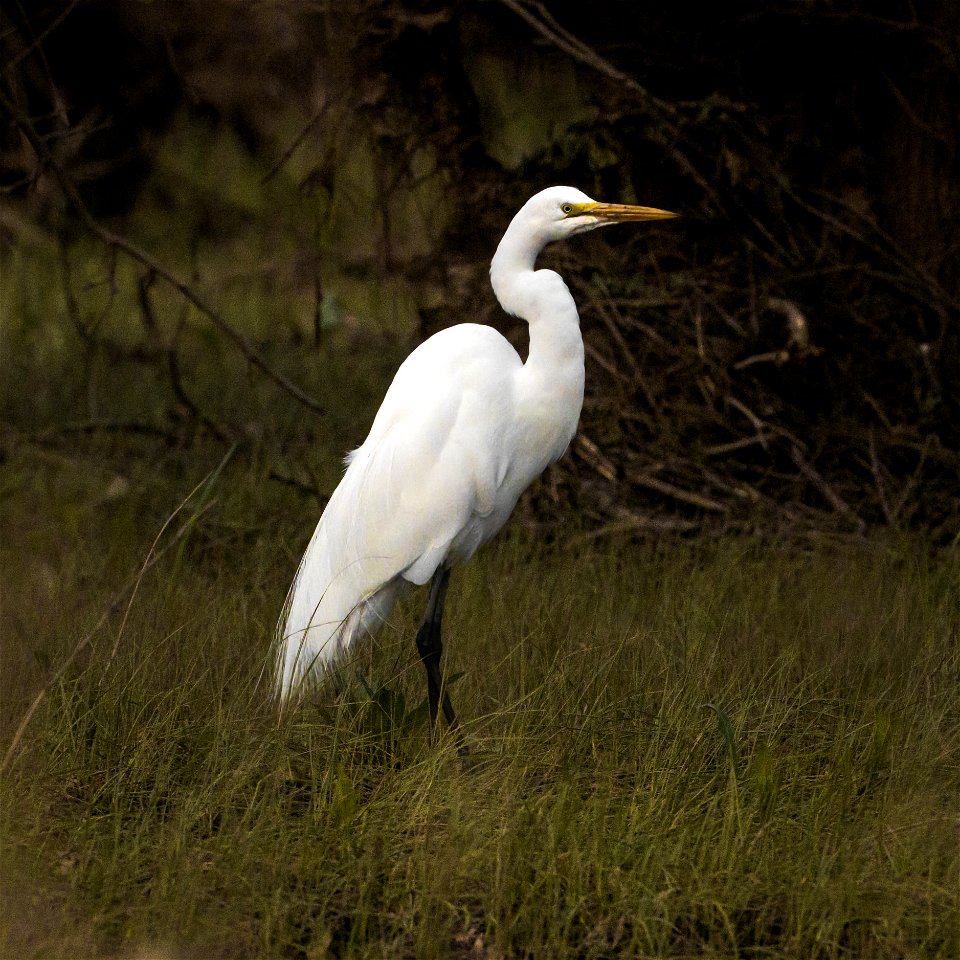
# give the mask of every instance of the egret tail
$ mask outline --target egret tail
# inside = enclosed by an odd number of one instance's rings
[[[283,702],[309,678],[320,677],[333,661],[348,649],[359,636],[371,633],[386,619],[405,583],[387,557],[368,556],[360,549],[365,539],[363,521],[354,513],[360,494],[356,488],[363,485],[362,464],[352,463],[328,504],[303,557],[287,597],[284,615],[281,619],[279,664],[277,674],[279,699]]]

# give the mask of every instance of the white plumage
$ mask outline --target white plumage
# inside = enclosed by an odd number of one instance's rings
[[[565,450],[575,433],[584,395],[584,352],[575,302],[563,281],[554,271],[534,269],[536,257],[547,243],[612,222],[667,218],[674,214],[650,208],[597,203],[573,187],[552,187],[532,197],[512,220],[491,263],[491,283],[502,308],[529,323],[530,346],[524,363],[509,342],[491,327],[468,323],[442,330],[415,349],[400,366],[363,444],[348,456],[346,473],[325,508],[290,589],[280,628],[279,694],[283,700],[332,661],[360,635],[375,630],[404,590],[435,578],[425,621],[417,640],[427,671],[433,720],[439,700],[440,621],[449,567],[468,559],[504,525],[524,489]],[[451,724],[456,722],[445,694],[443,708]]]

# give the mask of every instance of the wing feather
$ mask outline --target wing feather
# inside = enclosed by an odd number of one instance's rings
[[[386,616],[405,584],[424,584],[447,558],[452,544],[476,515],[484,516],[493,509],[494,488],[503,471],[495,455],[497,411],[508,402],[509,373],[521,361],[507,342],[489,327],[466,325],[439,333],[411,354],[400,368],[363,444],[348,455],[346,472],[327,505],[302,560],[287,599],[281,631],[280,693],[285,697],[308,674],[321,670],[362,632],[372,630]],[[457,377],[444,375],[456,368]]]

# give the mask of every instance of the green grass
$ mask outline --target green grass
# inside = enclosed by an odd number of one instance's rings
[[[35,692],[48,687],[2,783],[3,956],[338,957],[955,957],[960,943],[958,845],[960,731],[957,550],[931,557],[917,543],[885,541],[808,550],[741,540],[637,546],[581,541],[544,546],[518,528],[455,575],[448,608],[446,665],[472,754],[463,764],[448,737],[431,748],[424,724],[424,686],[412,639],[418,603],[407,603],[379,637],[342,666],[340,695],[329,689],[279,721],[262,683],[273,623],[316,509],[265,477],[267,465],[239,456],[173,520],[132,601],[116,590],[142,562],[164,516],[208,468],[150,449],[109,498],[110,458],[92,458],[94,441],[69,462],[27,444],[4,464],[9,496],[3,515],[3,728],[6,744]],[[106,618],[66,671],[49,683],[81,638]]]
[[[144,364],[129,348],[148,342],[136,302],[137,271],[79,240],[70,248],[79,321],[98,341],[74,333],[52,243],[22,240],[3,254],[0,491],[0,751],[17,739],[0,785],[0,957],[580,958],[641,957],[954,958],[960,955],[960,547],[934,553],[907,539],[803,547],[744,539],[638,545],[583,537],[573,521],[545,545],[519,523],[454,578],[448,605],[446,668],[472,753],[464,765],[448,737],[430,747],[424,723],[424,685],[413,642],[420,596],[399,609],[384,631],[341,666],[339,695],[329,688],[280,721],[264,683],[275,618],[320,506],[274,473],[330,490],[344,450],[361,439],[404,346],[401,338],[333,326],[319,348],[289,346],[311,300],[254,258],[227,264],[222,242],[195,265],[219,305],[228,286],[245,308],[226,311],[277,365],[324,403],[324,415],[307,418],[189,311],[178,344],[184,388],[197,406],[243,441],[217,474],[225,449],[185,414],[162,363]],[[163,343],[180,324],[182,304],[158,283],[153,301]],[[216,476],[188,500],[151,550],[164,521],[210,471]],[[188,276],[194,265],[184,251],[164,256]],[[129,432],[135,424],[155,425],[164,437]],[[44,694],[21,737],[18,728],[39,693]]]

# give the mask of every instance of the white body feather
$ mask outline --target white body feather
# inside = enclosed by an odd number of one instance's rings
[[[508,341],[490,327],[467,323],[440,331],[412,352],[398,370],[364,443],[348,457],[346,473],[326,506],[291,588],[281,626],[279,693],[287,698],[306,677],[318,672],[363,633],[373,630],[388,614],[399,594],[408,586],[426,583],[440,566],[467,559],[505,524],[523,490],[566,449],[576,430],[583,399],[584,353],[576,306],[563,280],[553,271],[535,269],[535,259],[545,244],[604,224],[597,216],[569,214],[572,207],[603,207],[573,188],[555,187],[537,194],[515,216],[499,245],[491,266],[491,282],[503,308],[529,323],[530,349],[525,364]]]

